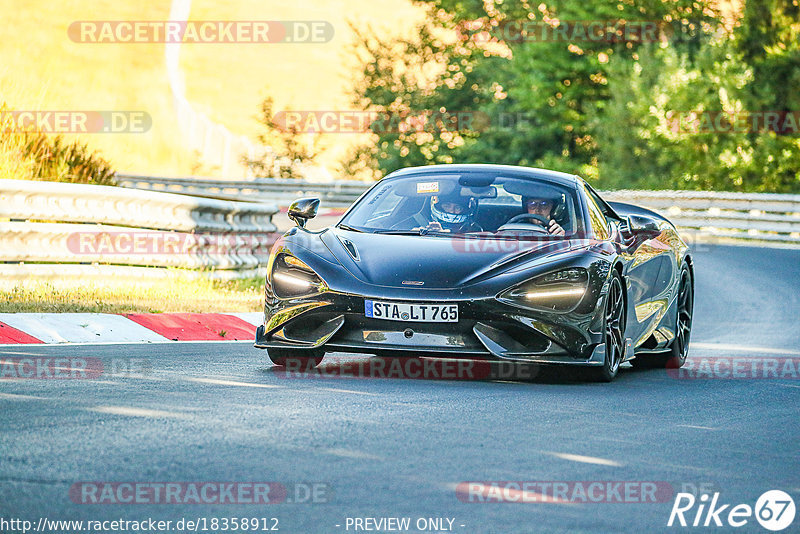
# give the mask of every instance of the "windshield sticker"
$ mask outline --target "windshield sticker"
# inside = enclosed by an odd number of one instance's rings
[[[439,192],[439,181],[435,182],[421,182],[417,183],[417,194],[431,193],[435,193]]]
[[[388,185],[386,186],[385,186],[375,194],[373,198],[366,204],[371,205],[373,204],[382,198],[391,188],[392,187]]]

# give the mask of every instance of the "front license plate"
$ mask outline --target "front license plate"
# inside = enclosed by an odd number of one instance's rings
[[[432,304],[410,303],[400,303],[365,300],[365,316],[373,318],[399,321],[420,322],[458,322],[458,304]]]

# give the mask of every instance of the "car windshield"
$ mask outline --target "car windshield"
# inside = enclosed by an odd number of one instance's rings
[[[554,238],[571,236],[581,231],[584,226],[575,190],[547,180],[481,173],[435,174],[426,173],[387,179],[370,190],[338,225],[350,229],[376,233],[434,235],[468,234],[478,236],[508,237],[546,236]],[[553,220],[564,230],[563,235],[554,235],[548,230]]]

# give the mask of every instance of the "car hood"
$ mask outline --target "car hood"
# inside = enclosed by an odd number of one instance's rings
[[[416,287],[428,289],[454,288],[476,283],[524,264],[532,266],[538,263],[547,263],[568,252],[588,246],[586,240],[562,240],[544,241],[426,236],[384,235],[349,231],[333,228],[319,235],[334,258],[355,277],[366,284],[394,287]]]

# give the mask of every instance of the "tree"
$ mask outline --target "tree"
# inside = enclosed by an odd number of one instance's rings
[[[265,147],[265,151],[261,156],[251,159],[246,156],[242,158],[243,163],[257,176],[266,177],[291,178],[304,178],[303,166],[314,162],[320,151],[316,138],[309,144],[303,136],[309,135],[302,132],[296,124],[283,125],[275,120],[274,103],[272,97],[267,97],[261,104],[258,119],[265,131],[257,137]]]
[[[750,2],[738,26],[729,32],[721,28],[702,46],[702,52],[691,62],[672,47],[652,47],[642,50],[632,62],[612,61],[611,98],[593,119],[597,138],[606,140],[599,146],[599,186],[610,188],[626,187],[725,190],[771,192],[796,192],[800,190],[800,144],[797,128],[784,131],[763,127],[767,114],[796,113],[798,109],[797,97],[791,88],[797,85],[800,65],[797,56],[797,10],[789,8],[790,17],[776,4]]]
[[[415,110],[473,113],[477,117],[488,117],[480,130],[455,131],[443,130],[404,133],[376,132],[372,144],[359,152],[362,159],[372,157],[373,167],[386,172],[405,166],[455,161],[540,165],[597,176],[598,142],[590,120],[611,96],[608,85],[610,59],[618,56],[630,62],[643,43],[623,39],[599,40],[574,32],[569,37],[508,39],[504,28],[529,21],[540,26],[559,26],[561,20],[577,30],[593,21],[618,21],[621,28],[645,21],[657,24],[660,30],[669,29],[669,37],[688,55],[695,55],[702,40],[703,25],[709,26],[712,15],[705,2],[682,0],[666,3],[659,0],[591,3],[540,3],[535,10],[525,2],[486,3],[482,1],[437,0],[428,4],[429,16],[417,39],[386,41],[370,35],[359,35],[364,68],[362,81],[355,88],[355,102],[362,108],[392,113]],[[440,66],[433,76],[420,76],[431,63]]]

